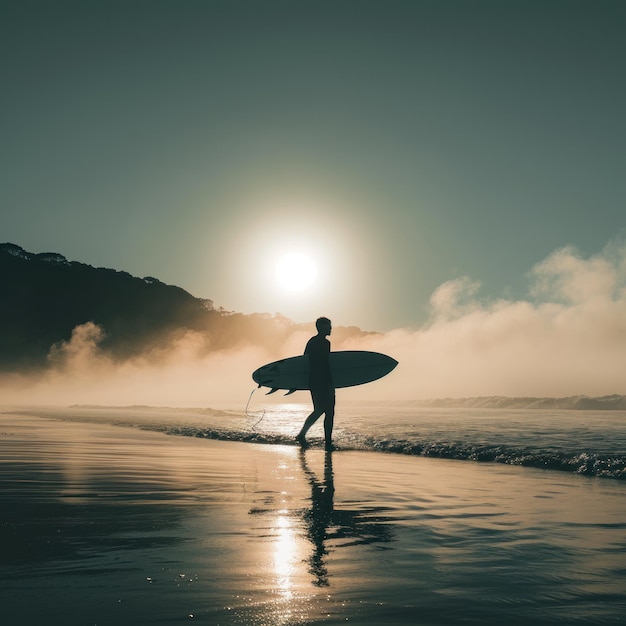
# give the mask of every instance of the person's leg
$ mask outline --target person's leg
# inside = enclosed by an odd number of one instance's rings
[[[325,444],[327,448],[332,447],[332,434],[334,422],[335,400],[335,396],[334,391],[328,398],[325,413],[324,427],[325,437]]]
[[[323,413],[323,403],[318,392],[311,390],[311,394],[314,410],[306,419],[299,433],[296,437],[296,440],[302,444],[305,443],[306,434],[311,427],[319,418]]]
[[[311,427],[319,418],[322,414],[322,411],[318,410],[314,410],[307,418],[304,423],[300,432],[295,438],[302,443],[304,443],[306,434]]]

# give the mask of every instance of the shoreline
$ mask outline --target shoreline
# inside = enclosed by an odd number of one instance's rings
[[[334,444],[338,451],[365,451],[395,455],[478,463],[489,466],[500,465],[626,482],[626,421],[619,419],[611,421],[613,412],[588,412],[564,411],[533,414],[519,409],[467,409],[468,416],[456,409],[433,408],[415,416],[424,430],[411,429],[393,435],[393,427],[388,431],[388,423],[372,414],[362,421],[360,413],[348,404],[335,431]],[[263,445],[295,446],[294,438],[308,410],[308,405],[291,403],[285,413],[282,405],[271,405],[256,415],[225,409],[197,408],[177,409],[144,405],[128,407],[82,406],[60,407],[14,407],[11,412],[21,415],[32,415],[68,422],[103,424],[139,428],[143,430],[210,440],[251,443]],[[318,432],[307,439],[310,449],[324,448],[323,437],[319,423],[314,427]],[[368,432],[361,427],[365,421],[378,424]],[[473,427],[472,418],[485,430],[483,434]],[[443,417],[447,427],[442,431],[438,422]],[[536,431],[531,439],[525,434],[528,429]],[[626,412],[619,412],[620,416],[626,418]]]

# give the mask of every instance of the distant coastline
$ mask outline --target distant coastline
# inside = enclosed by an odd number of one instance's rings
[[[475,408],[498,409],[549,409],[572,410],[626,410],[626,395],[613,394],[603,396],[593,397],[581,395],[562,397],[523,397],[489,396],[458,398],[444,398],[406,401],[396,403],[408,406],[443,408]]]
[[[626,410],[626,395],[613,394],[603,396],[593,397],[581,395],[565,397],[523,397],[487,396],[456,398],[421,399],[415,400],[368,401],[368,404],[376,405],[435,408],[464,408],[544,410],[548,409],[569,410]],[[68,408],[75,409],[103,409],[150,410],[154,411],[165,410],[177,410],[196,413],[212,413],[219,412],[212,408],[192,407],[164,407],[143,405],[121,406],[89,405],[76,404]],[[359,401],[347,400],[345,405],[358,405]]]

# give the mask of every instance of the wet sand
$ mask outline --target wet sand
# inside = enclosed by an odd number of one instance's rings
[[[624,515],[626,483],[537,470],[362,452],[325,452],[317,449],[212,441],[91,423],[66,422],[6,413],[0,416],[0,497],[2,504],[0,531],[0,609],[3,624],[177,624],[182,623],[280,625],[313,624],[594,624],[623,622],[626,611],[626,522]]]

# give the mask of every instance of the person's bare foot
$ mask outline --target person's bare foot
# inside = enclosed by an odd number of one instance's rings
[[[295,437],[296,442],[302,447],[304,448],[308,446],[308,444],[304,435],[299,435]]]

